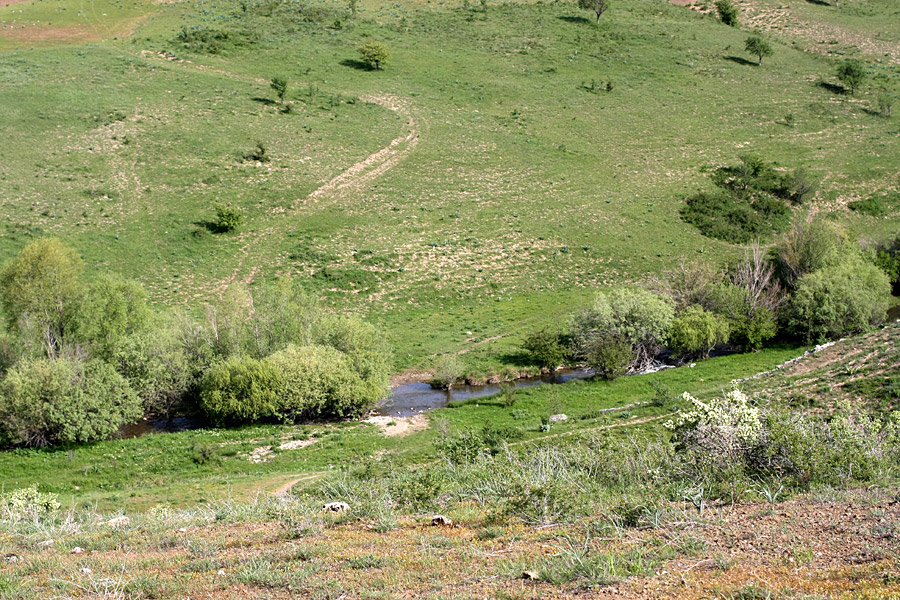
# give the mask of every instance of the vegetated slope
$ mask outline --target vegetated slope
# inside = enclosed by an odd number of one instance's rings
[[[843,402],[858,405],[886,414],[900,409],[900,325],[891,324],[877,331],[836,342],[771,374],[747,381],[744,385],[764,397],[780,398],[799,408],[831,410]]]
[[[703,170],[734,163],[740,154],[753,153],[784,168],[806,167],[822,178],[815,206],[845,219],[845,204],[895,187],[893,122],[867,112],[873,99],[868,89],[853,98],[813,82],[832,82],[833,63],[784,44],[758,69],[739,53],[746,33],[676,5],[644,0],[613,8],[595,26],[572,5],[488,5],[487,10],[417,4],[364,4],[355,18],[342,6],[313,2],[300,14],[281,5],[212,3],[200,0],[160,6],[131,39],[91,45],[11,51],[0,57],[9,115],[4,135],[2,211],[7,227],[0,254],[9,256],[34,236],[56,234],[83,251],[88,261],[142,280],[158,302],[196,306],[229,282],[250,282],[287,272],[302,274],[309,289],[341,307],[382,317],[395,336],[401,366],[496,335],[507,338],[484,346],[471,360],[483,360],[517,331],[561,315],[593,287],[638,279],[698,252],[721,260],[735,253],[732,247],[703,237],[677,216],[684,197],[709,184]],[[245,208],[245,224],[233,235],[210,233],[211,204],[224,199]],[[390,45],[394,60],[381,72],[361,70],[354,48],[369,38]],[[897,226],[894,211],[884,218],[850,216],[851,227],[873,231]],[[399,151],[362,179],[351,179],[357,166],[391,148]],[[276,74],[289,79],[286,114],[267,83]],[[328,202],[313,191],[350,177],[352,184]],[[259,141],[267,148],[268,163],[243,159]],[[878,66],[883,81],[896,85],[894,67]],[[391,109],[365,100],[390,98]]]

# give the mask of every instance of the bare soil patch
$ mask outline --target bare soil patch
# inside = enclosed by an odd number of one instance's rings
[[[429,426],[428,417],[424,414],[419,414],[409,417],[372,416],[364,421],[370,423],[376,425],[386,437],[399,437],[408,435],[425,429]]]

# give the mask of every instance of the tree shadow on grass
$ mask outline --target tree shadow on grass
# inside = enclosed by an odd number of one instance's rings
[[[359,60],[353,59],[345,59],[339,63],[343,66],[360,70],[369,71],[374,70],[369,64]]]
[[[503,364],[511,365],[522,368],[532,366],[534,366],[534,362],[529,358],[528,353],[512,351],[497,355],[497,359]]]
[[[590,19],[580,16],[559,16],[558,19],[571,23],[593,25],[594,23]]]
[[[198,231],[208,231],[209,233],[216,234],[225,232],[225,230],[215,223],[210,221],[197,221],[192,223],[195,227],[196,225]]]
[[[725,59],[743,66],[752,66],[754,67],[759,66],[756,62],[748,60],[744,58],[736,56],[726,56]]]
[[[268,106],[274,105],[278,103],[277,102],[273,100],[268,98],[258,97],[253,97],[252,100],[256,102],[264,104]]]
[[[822,6],[831,6],[831,3],[824,0],[806,0],[808,3],[817,5]]]
[[[828,82],[823,81],[819,81],[816,85],[834,94],[844,95],[848,93],[848,89],[840,85],[836,85]]]

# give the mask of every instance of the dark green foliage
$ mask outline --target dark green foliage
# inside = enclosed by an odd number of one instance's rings
[[[839,64],[837,68],[836,74],[841,83],[848,87],[851,94],[855,94],[855,91],[863,84],[867,77],[867,73],[865,65],[860,61],[856,59],[846,59]]]
[[[199,26],[183,27],[176,36],[174,41],[179,44],[186,50],[197,53],[214,54],[219,54],[235,48],[243,47],[256,42],[256,36],[246,30],[242,29],[238,32],[210,28]]]
[[[284,104],[285,95],[286,95],[288,87],[288,81],[283,77],[275,77],[271,80],[270,85],[271,89],[275,91],[281,103]]]
[[[748,203],[736,200],[730,195],[721,191],[714,192],[701,192],[687,199],[685,207],[680,211],[685,222],[695,225],[705,236],[737,244],[745,244],[757,239],[770,235],[770,229],[762,216],[757,213]]]
[[[160,323],[141,332],[127,336],[117,344],[111,356],[111,362],[142,400],[146,415],[170,417],[180,408],[184,408],[184,401],[195,382],[195,378],[183,347],[172,328]]]
[[[216,217],[215,225],[217,229],[222,232],[232,232],[242,223],[243,217],[243,209],[233,204],[225,203],[218,203],[215,205]]]
[[[585,343],[581,351],[586,365],[595,370],[602,378],[611,381],[626,374],[634,361],[635,353],[631,344],[620,336],[610,333],[603,333],[593,337]]]
[[[390,52],[387,46],[380,42],[370,41],[359,46],[358,51],[363,62],[371,68],[375,70],[380,70],[390,59]]]
[[[768,41],[761,37],[756,35],[754,35],[747,38],[745,42],[745,49],[747,52],[757,56],[759,65],[761,66],[762,58],[770,56],[773,54],[773,50]]]
[[[878,242],[868,244],[864,251],[864,255],[867,259],[885,272],[892,283],[895,295],[900,289],[900,231],[892,238],[884,239]]]
[[[712,175],[713,182],[719,189],[714,192],[701,192],[687,199],[686,204],[681,212],[683,220],[696,226],[707,236],[738,244],[745,244],[783,230],[788,226],[792,212],[784,201],[800,204],[815,190],[815,181],[803,168],[784,174],[780,173],[763,160],[752,155],[741,155],[739,165],[717,168]]]
[[[9,371],[2,383],[2,401],[0,405],[0,445],[42,446],[63,442],[87,442],[106,439],[123,425],[138,420],[142,413],[140,400],[124,379],[110,366],[97,360],[84,363],[66,359],[37,359],[21,362]]]
[[[716,0],[715,4],[714,4],[720,19],[723,23],[729,26],[736,27],[738,26],[738,9],[731,0]]]
[[[257,142],[254,150],[244,153],[242,158],[246,161],[255,161],[263,163],[267,163],[271,161],[268,155],[266,146],[261,142]]]
[[[867,198],[848,203],[848,209],[865,215],[879,217],[887,215],[897,209],[900,204],[900,193],[894,192],[894,193],[879,195],[873,195]]]
[[[566,361],[567,354],[562,335],[558,330],[550,327],[545,327],[527,336],[521,346],[528,354],[531,361],[544,369],[554,371]]]
[[[846,237],[837,227],[821,218],[817,218],[810,221],[798,220],[791,229],[785,233],[775,249],[774,263],[778,277],[789,291],[794,289],[799,279],[805,275],[823,267],[836,264],[847,250]]]
[[[579,9],[593,11],[596,15],[596,21],[599,23],[601,15],[609,8],[609,0],[577,0],[577,4]]]

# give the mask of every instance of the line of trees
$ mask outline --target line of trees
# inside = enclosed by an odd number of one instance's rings
[[[0,336],[0,446],[39,446],[63,442],[86,442],[110,437],[123,425],[147,416],[163,417],[202,412],[215,424],[351,417],[364,413],[388,393],[391,353],[382,333],[358,318],[330,315],[288,278],[253,288],[234,286],[216,302],[206,305],[202,319],[184,311],[155,311],[149,307],[147,295],[139,284],[110,275],[86,274],[79,254],[56,239],[39,239],[26,247],[0,271],[0,297],[5,327]]]
[[[685,262],[643,287],[619,287],[597,293],[592,305],[573,315],[565,332],[547,327],[525,338],[522,349],[540,366],[552,370],[569,359],[585,363],[607,379],[648,368],[665,350],[683,361],[707,357],[712,349],[723,343],[744,351],[758,350],[775,337],[806,342],[818,342],[868,330],[882,322],[893,301],[890,289],[900,287],[900,233],[894,241],[870,243],[862,249],[833,224],[820,219],[796,223],[768,254],[757,245],[747,249],[743,258],[723,270],[705,261]]]

